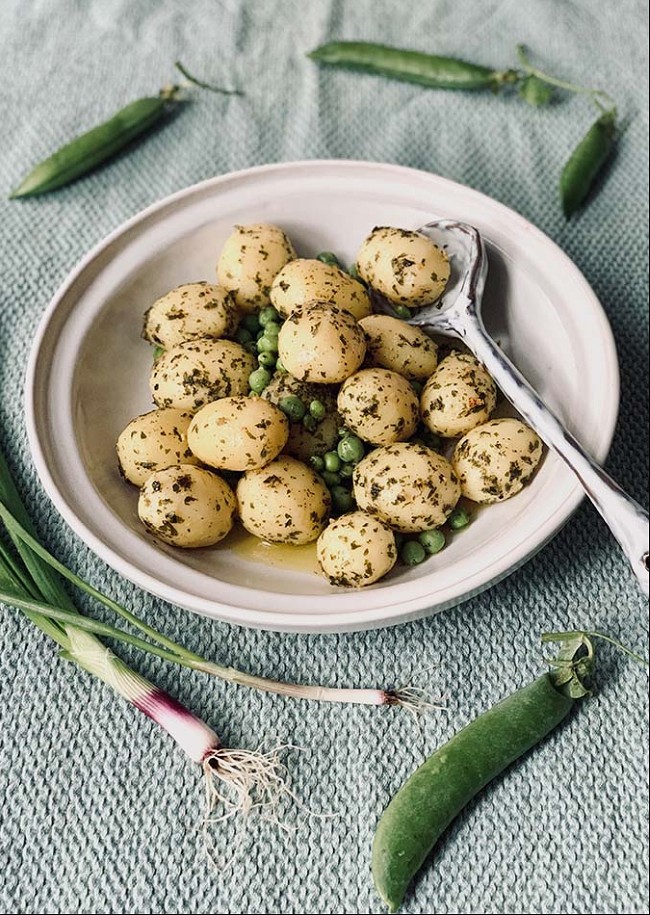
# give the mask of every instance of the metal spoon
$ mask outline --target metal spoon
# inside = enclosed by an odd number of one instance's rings
[[[602,516],[621,546],[645,594],[649,594],[649,514],[634,500],[600,467],[546,405],[518,370],[488,334],[481,317],[481,303],[488,267],[484,245],[479,233],[473,226],[449,220],[440,220],[426,225],[418,230],[447,252],[450,260],[451,276],[444,293],[436,302],[415,312],[408,322],[460,338],[486,368],[503,393],[546,444],[556,452],[575,473],[588,496]]]

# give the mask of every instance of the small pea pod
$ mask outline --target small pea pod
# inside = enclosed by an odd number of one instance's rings
[[[616,133],[616,110],[610,110],[603,113],[591,127],[575,149],[563,169],[560,180],[560,193],[564,214],[568,218],[579,209],[587,196],[597,176],[613,150]]]
[[[589,656],[561,662],[555,671],[546,674],[508,697],[473,721],[439,749],[416,770],[395,795],[381,817],[375,834],[372,853],[372,873],[377,890],[391,912],[397,912],[409,884],[444,831],[470,800],[504,769],[538,743],[566,717],[578,697],[590,694],[580,679],[591,675],[593,648],[585,636],[571,645],[570,651],[575,652],[586,647]]]
[[[56,189],[82,176],[119,152],[133,140],[153,128],[178,102],[178,86],[163,90],[158,96],[141,98],[127,105],[108,120],[69,142],[35,167],[12,193],[11,198],[34,196]]]
[[[374,43],[338,41],[328,43],[317,48],[307,56],[320,63],[347,69],[376,74],[433,88],[466,90],[487,89],[497,90],[503,84],[516,81],[518,77],[516,71],[498,71],[454,58],[400,49]]]

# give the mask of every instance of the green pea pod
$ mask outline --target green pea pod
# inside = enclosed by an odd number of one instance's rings
[[[127,144],[148,131],[163,118],[177,101],[177,86],[161,92],[159,96],[141,98],[127,105],[108,120],[69,142],[35,167],[12,193],[11,198],[33,196],[53,190],[69,183],[87,173],[123,149]]]
[[[399,908],[409,884],[446,828],[472,798],[504,769],[538,743],[566,717],[577,698],[590,694],[580,679],[591,674],[593,647],[586,638],[576,643],[576,652],[587,646],[588,657],[561,662],[556,671],[546,674],[508,697],[473,721],[439,749],[414,772],[393,798],[381,817],[375,833],[372,854],[372,871],[376,888],[392,914]]]
[[[573,152],[563,169],[560,180],[560,195],[565,216],[569,218],[581,206],[588,194],[598,174],[611,154],[614,145],[616,132],[616,112],[612,110],[602,114],[592,126]]]
[[[376,74],[433,88],[470,90],[483,89],[497,89],[505,83],[514,82],[517,78],[516,71],[498,71],[451,57],[440,56],[364,42],[330,42],[315,49],[307,56],[317,62],[352,70]]]

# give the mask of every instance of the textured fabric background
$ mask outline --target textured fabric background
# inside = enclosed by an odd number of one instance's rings
[[[516,575],[455,611],[395,629],[353,635],[297,636],[250,632],[194,617],[143,594],[101,564],[53,512],[35,477],[25,439],[22,399],[23,374],[36,322],[55,289],[89,247],[149,203],[206,177],[260,163],[314,157],[346,157],[395,162],[430,170],[476,187],[520,211],[553,237],[584,271],[606,308],[619,346],[623,383],[621,417],[608,466],[626,488],[647,503],[647,4],[638,0],[489,0],[421,0],[416,5],[378,0],[192,0],[2,0],[0,183],[0,440],[27,496],[42,538],[68,564],[196,650],[265,675],[339,684],[393,683],[435,663],[431,686],[449,693],[449,710],[416,722],[392,711],[316,707],[254,695],[124,651],[134,665],[214,724],[229,745],[250,747],[269,734],[309,749],[289,759],[296,791],[314,810],[337,811],[335,819],[304,819],[291,835],[252,823],[234,868],[219,875],[205,861],[198,827],[202,808],[200,775],[170,740],[96,681],[57,660],[52,646],[16,612],[3,607],[0,643],[0,909],[20,913],[369,913],[381,911],[369,877],[369,850],[376,819],[393,791],[426,754],[476,714],[540,670],[538,636],[545,628],[595,627],[646,651],[647,612],[616,546],[593,510],[585,505],[555,541]],[[601,650],[598,697],[463,813],[447,834],[403,909],[408,913],[614,913],[647,911],[647,680],[644,671],[611,650]],[[555,190],[560,166],[593,117],[586,101],[570,97],[540,113],[508,98],[430,92],[365,76],[319,71],[303,53],[333,37],[374,39],[509,66],[518,40],[527,42],[547,68],[568,78],[609,88],[629,123],[596,201],[568,226],[561,215]],[[6,195],[34,162],[130,100],[171,80],[177,57],[198,73],[243,87],[243,100],[201,95],[181,116],[101,172],[58,193],[32,202],[7,202]],[[227,859],[236,839],[232,823],[216,832],[216,852]]]

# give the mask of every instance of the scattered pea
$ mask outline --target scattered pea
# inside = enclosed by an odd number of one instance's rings
[[[256,333],[256,340],[259,341],[264,335],[264,331],[265,330],[261,329]]]
[[[249,331],[251,335],[255,335],[259,332],[260,328],[260,323],[257,314],[249,314],[244,317],[241,322],[241,327],[242,327]]]
[[[288,395],[280,400],[278,403],[279,408],[284,412],[288,419],[292,422],[301,422],[306,414],[305,406],[301,399],[296,395]]]
[[[400,555],[403,562],[407,565],[414,566],[423,562],[426,557],[425,550],[421,543],[415,540],[406,540],[402,545],[400,551]]]
[[[318,423],[310,413],[306,413],[302,420],[303,425],[307,431],[312,432],[317,431]]]
[[[354,470],[355,465],[351,463],[346,462],[342,462],[339,472],[343,479],[349,479],[353,476]]]
[[[411,386],[415,392],[419,396],[423,389],[423,385],[420,381],[414,380],[410,381]]]
[[[419,541],[429,555],[437,554],[445,545],[446,540],[443,532],[437,529],[432,529],[421,533],[417,536]]]
[[[272,376],[271,372],[267,368],[261,367],[252,372],[249,377],[249,386],[254,393],[260,393],[267,387],[271,380]]]
[[[326,264],[332,265],[338,267],[342,270],[342,266],[336,255],[332,252],[328,251],[324,251],[317,255],[316,259]]]
[[[160,356],[164,354],[165,350],[162,346],[157,345],[154,347],[153,354],[153,361],[155,362]]]
[[[256,356],[258,352],[256,341],[251,340],[244,344],[244,348],[249,352]]]
[[[437,451],[442,448],[442,438],[435,433],[428,430],[422,432],[422,438],[423,444],[432,449]]]
[[[448,523],[452,530],[459,530],[469,525],[471,519],[468,513],[463,508],[456,508],[451,514],[448,519]]]
[[[309,411],[311,415],[315,420],[319,422],[323,420],[326,414],[326,407],[321,401],[317,400],[313,400],[309,406]]]
[[[235,341],[243,345],[253,340],[253,335],[246,327],[240,326],[237,330],[234,335]]]
[[[258,350],[261,352],[272,352],[277,353],[278,349],[278,338],[270,338],[263,334],[257,341]]]
[[[394,313],[397,317],[406,320],[410,319],[411,315],[411,311],[407,306],[400,304],[392,304],[391,306]]]
[[[356,436],[348,435],[341,439],[338,444],[337,451],[338,455],[343,462],[357,464],[364,456],[365,450],[362,440]]]
[[[325,463],[322,457],[318,455],[312,455],[309,460],[309,462],[312,467],[316,472],[321,473],[325,470]]]
[[[276,360],[274,354],[270,352],[261,352],[258,356],[258,361],[260,365],[266,368],[274,368],[276,364]]]
[[[286,369],[283,364],[279,357],[276,361],[276,371],[283,373],[286,373]]]
[[[324,470],[322,473],[322,477],[328,487],[340,486],[341,482],[341,478],[339,474],[335,472]]]
[[[332,505],[335,512],[342,514],[354,510],[356,503],[350,491],[344,487],[339,485],[333,485],[330,491],[332,500]]]
[[[273,306],[265,306],[260,310],[258,318],[259,323],[263,328],[267,327],[269,323],[275,322],[279,322],[280,318],[279,314]]]
[[[364,283],[360,275],[356,264],[354,262],[348,269],[349,275],[358,281]]]
[[[279,334],[281,327],[277,322],[270,322],[265,325],[264,330],[264,335],[270,339],[277,338]]]
[[[324,454],[324,458],[325,470],[336,473],[340,470],[341,464],[341,459],[336,451],[330,451]]]
[[[345,427],[340,427],[337,431],[339,438],[342,438],[350,434],[348,429]]]

